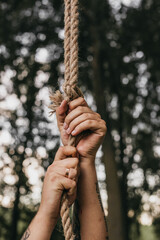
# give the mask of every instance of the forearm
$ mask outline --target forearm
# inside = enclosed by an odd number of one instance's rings
[[[78,185],[78,192],[79,214],[80,227],[81,239],[84,240],[88,240],[93,239],[97,240],[101,239],[102,240],[106,240],[108,236],[106,223],[103,209],[100,198],[97,179],[95,167],[93,163],[88,163],[82,162],[80,165],[80,172],[81,172]]]
[[[50,219],[40,212],[38,212],[34,218],[25,232],[22,237],[21,240],[37,240],[35,239],[42,240],[49,240],[51,236],[53,230],[57,222],[57,220],[55,219]]]

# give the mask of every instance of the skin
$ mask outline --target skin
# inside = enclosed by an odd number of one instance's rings
[[[33,239],[46,240],[50,239],[51,234],[57,222],[59,216],[60,204],[60,199],[65,188],[68,192],[68,196],[70,204],[76,199],[76,194],[77,192],[78,214],[80,226],[76,226],[75,233],[80,230],[81,240],[103,240],[108,239],[107,229],[102,206],[100,200],[95,167],[95,159],[96,153],[103,140],[107,130],[105,121],[101,119],[101,116],[97,113],[93,112],[88,106],[86,102],[83,98],[79,98],[69,103],[64,100],[56,110],[57,122],[60,132],[62,141],[64,146],[59,149],[53,163],[48,169],[45,177],[42,194],[42,198],[39,210],[35,217],[24,234],[29,233],[26,238],[22,237],[23,240],[27,239],[31,240]],[[82,133],[83,134],[76,148],[66,146],[68,141],[69,135],[76,136]],[[70,168],[70,173],[68,177],[64,177],[66,168]]]
[[[54,161],[48,168],[45,177],[43,185],[42,196],[40,205],[39,210],[21,239],[24,240],[28,239],[29,240],[33,240],[37,239],[42,240],[49,240],[59,217],[61,197],[64,190],[67,190],[68,199],[70,204],[72,204],[76,197],[77,187],[77,183],[79,172],[79,161],[77,157],[77,152],[76,147],[66,146],[64,147],[60,147],[56,154]],[[70,169],[68,177],[66,175],[66,168]]]
[[[88,106],[84,98],[79,98],[67,104],[65,100],[61,103],[61,105],[56,111],[57,121],[61,136],[62,141],[65,146],[68,140],[69,134],[73,136],[83,133],[83,136],[76,147],[79,155],[80,167],[80,176],[78,182],[78,191],[77,196],[78,204],[79,220],[80,226],[75,229],[75,233],[80,231],[81,239],[84,240],[99,240],[108,239],[107,225],[105,220],[104,213],[101,202],[99,193],[98,184],[95,167],[95,159],[96,153],[99,147],[102,143],[106,133],[107,129],[105,121],[101,119],[101,116],[97,113],[92,111]]]
[[[67,144],[70,132],[72,136],[76,136],[81,133],[85,131],[86,131],[84,136],[79,142],[76,148],[80,156],[81,161],[94,162],[96,153],[98,149],[102,142],[107,130],[105,121],[101,119],[101,116],[97,113],[92,111],[88,106],[84,98],[79,98],[69,103],[69,106],[65,100],[64,100],[59,108],[57,108],[56,113],[58,126],[60,131],[62,141],[65,147]],[[67,110],[69,112],[67,116],[66,114]]]

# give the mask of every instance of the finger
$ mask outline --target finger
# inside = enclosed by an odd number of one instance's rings
[[[98,116],[92,112],[93,113],[86,113],[82,114],[76,118],[72,121],[71,121],[67,130],[66,129],[67,134],[69,134],[81,123],[87,120],[97,120],[97,124],[99,124],[98,120],[99,120]]]
[[[69,206],[71,206],[74,202],[76,200],[77,192],[77,188],[75,188],[75,189],[72,194],[73,195],[68,194],[70,195],[66,194],[68,195]]]
[[[74,100],[69,103],[69,109],[72,110],[79,106],[88,106],[84,98],[80,97]]]
[[[65,177],[61,177],[61,181],[60,179],[62,185],[65,190],[70,190],[70,193],[74,192],[74,189],[76,189],[76,182],[73,180]]]
[[[65,128],[63,129],[67,129],[71,121],[77,117],[84,113],[93,113],[93,112],[89,107],[79,106],[77,108],[73,110],[67,115],[65,119],[65,123],[63,127]]]
[[[76,168],[75,169],[76,165],[72,165],[68,167],[60,166],[54,166],[54,169],[53,166],[51,170],[50,168],[50,172],[53,172],[53,170],[55,174],[56,172],[59,176],[60,175],[64,177],[67,177],[73,180],[76,180],[78,178],[78,174],[79,174],[77,169]]]
[[[68,179],[69,178],[73,180],[76,181],[78,177],[78,173],[77,169],[73,168],[70,168],[69,171]]]
[[[105,121],[101,120],[100,119],[97,124],[97,121],[98,120],[87,120],[83,122],[78,125],[71,133],[74,137],[75,136],[79,134],[84,131],[89,130],[90,130],[97,133],[98,135],[103,136],[105,135],[107,127],[106,129],[106,126]]]
[[[63,189],[68,190],[67,192],[69,203],[70,204],[72,204],[74,201],[76,197],[77,189],[77,185],[75,181],[71,179],[63,177],[61,180],[62,185]]]
[[[75,186],[69,189],[69,191],[67,193],[68,196],[70,197],[75,195],[77,189],[77,185],[75,183]],[[73,180],[72,179],[72,181],[73,181]]]
[[[63,126],[64,120],[66,116],[66,113],[68,109],[68,104],[66,100],[63,100],[61,104],[56,110],[56,114],[58,126],[59,128]]]
[[[65,169],[68,168],[77,168],[77,167],[79,163],[79,159],[77,158],[66,158],[68,159],[64,159],[60,161],[54,161],[52,165],[49,166],[56,167],[54,166],[58,167],[56,166],[60,167],[64,167]]]
[[[71,146],[62,146],[64,147],[60,147],[57,152],[55,157],[55,161],[60,160],[62,160],[68,156],[76,157],[76,155],[77,151],[75,147]]]

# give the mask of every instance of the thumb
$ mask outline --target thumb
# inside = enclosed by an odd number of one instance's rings
[[[63,100],[61,104],[56,110],[56,114],[58,127],[60,129],[62,127],[63,127],[65,116],[66,118],[66,113],[68,109],[68,104],[66,100]]]

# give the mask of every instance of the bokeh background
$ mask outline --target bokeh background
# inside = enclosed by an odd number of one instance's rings
[[[79,6],[80,12],[79,47],[79,83],[91,108],[99,112],[107,122],[108,132],[105,140],[97,155],[96,165],[102,199],[109,226],[110,240],[160,240],[160,234],[160,83],[160,0],[80,0]],[[52,163],[56,151],[60,143],[55,116],[49,117],[49,89],[56,90],[62,84],[64,71],[63,54],[64,25],[63,21],[64,13],[64,5],[62,0],[7,0],[0,0],[0,240],[16,240],[20,239],[27,226],[37,211],[41,196],[41,192],[44,175],[48,165]],[[64,239],[62,230],[59,225],[54,232],[52,239]]]

